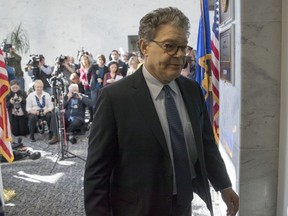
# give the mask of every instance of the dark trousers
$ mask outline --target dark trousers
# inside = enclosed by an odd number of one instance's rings
[[[172,201],[172,206],[173,212],[171,216],[191,216],[192,214],[191,204],[185,207],[181,206],[177,203],[177,195],[174,195]]]
[[[84,122],[81,120],[76,118],[72,121],[68,121],[66,117],[65,120],[65,122],[63,122],[63,117],[62,115],[60,116],[61,120],[61,122],[59,122],[59,117],[56,112],[53,112],[51,118],[51,122],[50,126],[51,130],[53,133],[53,135],[58,135],[59,131],[59,126],[61,126],[63,127],[65,123],[66,134],[67,133],[69,133],[70,134],[77,131],[81,131],[81,129],[84,125]]]
[[[81,131],[81,127],[85,126],[84,125],[84,122],[81,120],[76,118],[72,121],[66,121],[66,132],[68,133],[72,133],[77,131]]]
[[[92,91],[91,92],[91,98],[93,106],[92,107],[92,115],[95,115],[94,114],[96,110],[96,103],[99,92],[99,91],[100,90],[96,89]],[[92,118],[88,119],[91,120],[92,123],[93,117],[93,116],[92,117],[90,116]]]
[[[92,89],[85,89],[85,95],[87,95],[89,99],[93,99],[93,98],[98,96],[94,94],[96,93],[90,90]],[[90,118],[89,116],[89,122],[92,122],[93,120],[93,107],[88,107],[89,113]]]
[[[63,124],[62,117],[63,117],[61,113],[60,112],[60,116],[59,116],[58,109],[56,110],[55,108],[55,110],[51,115],[50,130],[51,131],[53,135],[58,136],[59,132],[59,125],[62,129],[64,122]],[[59,117],[61,121],[60,123],[59,121]]]
[[[31,114],[29,114],[29,124],[28,122],[29,126],[30,136],[33,137],[34,137],[34,134],[36,130],[36,125],[37,121],[41,118],[41,119],[46,120],[49,130],[50,130],[51,113],[52,112],[48,112],[47,114],[46,112],[46,115],[41,117],[37,115]]]
[[[28,121],[28,117],[24,116],[17,116],[12,114],[11,117],[10,122],[12,134],[15,136],[27,136],[25,135],[29,134]]]

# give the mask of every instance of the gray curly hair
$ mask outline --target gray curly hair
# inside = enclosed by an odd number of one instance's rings
[[[182,11],[181,12],[178,8],[172,7],[168,7],[164,8],[159,8],[150,12],[147,14],[140,20],[140,24],[138,33],[139,39],[144,39],[148,41],[152,41],[154,37],[158,26],[164,24],[169,24],[182,28],[186,31],[186,36],[189,37],[190,33],[189,31],[190,27],[190,23],[188,17],[185,16]]]

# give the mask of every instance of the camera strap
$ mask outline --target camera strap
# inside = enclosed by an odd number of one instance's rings
[[[42,98],[42,104],[40,103],[39,98],[35,95],[37,105],[42,109],[45,107],[45,94]]]

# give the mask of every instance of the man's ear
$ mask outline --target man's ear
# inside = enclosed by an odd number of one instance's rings
[[[145,39],[140,39],[139,42],[139,48],[142,53],[144,57],[147,56],[148,52],[148,45],[147,41],[143,40]]]

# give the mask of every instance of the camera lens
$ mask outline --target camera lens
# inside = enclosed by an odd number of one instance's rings
[[[77,93],[73,93],[72,96],[72,97],[76,99],[77,97],[78,99],[78,97]]]
[[[14,108],[18,110],[18,108],[19,110],[21,106],[20,103],[15,101]]]

